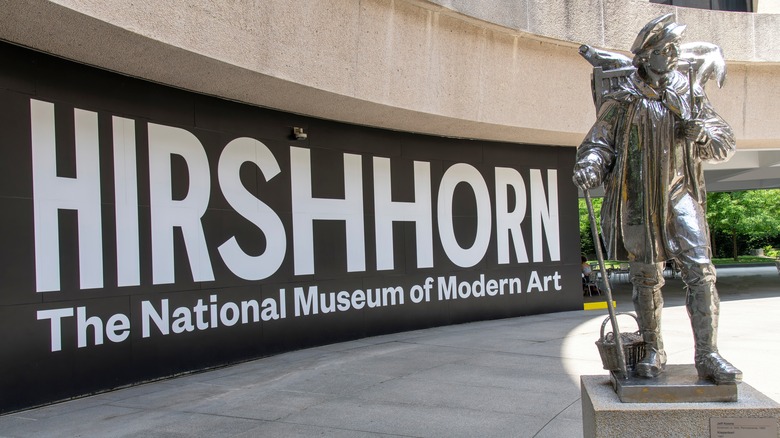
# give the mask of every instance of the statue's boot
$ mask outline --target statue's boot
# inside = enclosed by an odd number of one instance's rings
[[[663,306],[663,300],[660,288],[653,287],[634,286],[633,300],[640,332],[646,345],[644,357],[636,363],[634,371],[636,375],[643,377],[656,377],[664,371],[667,357],[663,347],[663,342],[660,330],[661,313]]]
[[[696,360],[696,368],[700,379],[709,379],[717,384],[738,383],[742,381],[742,372],[721,356],[716,352],[706,354],[701,358]]]
[[[643,333],[643,337],[646,344],[644,357],[635,365],[635,374],[639,376],[651,378],[659,376],[664,371],[667,359],[667,355],[663,349],[658,347],[656,342],[652,341],[650,337]]]
[[[719,312],[719,298],[714,284],[705,284],[700,286],[689,287],[686,306],[691,320],[695,344],[695,366],[700,379],[710,379],[717,384],[737,383],[742,381],[742,372],[721,356],[718,351],[717,344],[717,332]]]

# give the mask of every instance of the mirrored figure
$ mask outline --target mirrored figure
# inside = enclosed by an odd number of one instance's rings
[[[631,49],[634,59],[584,46],[579,51],[594,67],[593,91],[598,117],[577,151],[573,182],[584,190],[604,184],[605,194],[601,215],[601,229],[609,258],[630,261],[630,280],[633,286],[633,301],[642,336],[647,345],[646,354],[635,367],[635,374],[646,377],[655,377],[662,373],[667,360],[661,333],[663,271],[666,260],[674,260],[680,268],[687,294],[686,302],[695,340],[695,365],[700,377],[719,383],[740,382],[743,373],[719,355],[717,344],[719,305],[715,270],[711,260],[702,163],[726,161],[735,153],[735,139],[731,128],[713,109],[703,88],[707,81],[714,77],[720,87],[725,77],[725,64],[720,47],[706,43],[680,44],[686,26],[675,23],[672,13],[651,20],[639,33]]]

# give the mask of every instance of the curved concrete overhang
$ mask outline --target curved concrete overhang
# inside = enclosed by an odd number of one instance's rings
[[[486,2],[459,0],[336,0],[332,1],[284,0],[214,2],[209,0],[134,1],[114,0],[18,0],[6,3],[0,12],[0,39],[123,74],[244,103],[338,121],[434,135],[550,145],[576,146],[595,117],[589,86],[590,66],[576,52],[581,43],[625,52],[641,26],[651,18],[672,11],[688,26],[686,41],[706,40],[722,46],[728,61],[729,77],[722,91],[713,86],[708,90],[717,109],[734,127],[740,149],[780,148],[780,126],[772,109],[780,97],[780,15],[719,12],[672,7],[635,0],[497,0]]]

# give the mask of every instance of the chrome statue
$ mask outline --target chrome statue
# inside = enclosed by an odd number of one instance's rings
[[[654,378],[664,371],[666,359],[661,332],[663,269],[665,261],[674,260],[680,268],[687,293],[686,301],[695,340],[695,366],[700,377],[721,384],[741,381],[743,373],[719,355],[717,344],[719,304],[705,212],[706,196],[701,163],[725,161],[735,153],[735,139],[731,128],[713,109],[704,91],[705,83],[713,76],[720,87],[725,77],[725,64],[720,47],[706,43],[680,44],[686,26],[675,23],[671,13],[650,21],[639,33],[631,49],[633,60],[621,55],[583,46],[579,51],[594,67],[594,102],[597,107],[597,120],[577,150],[573,181],[584,191],[604,183],[605,195],[602,207],[601,233],[610,258],[629,261],[634,304],[642,337],[646,343],[646,354],[635,366],[635,375]]]

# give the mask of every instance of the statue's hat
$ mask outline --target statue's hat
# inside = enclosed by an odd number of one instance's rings
[[[671,41],[679,40],[686,27],[685,25],[680,25],[674,22],[674,14],[670,13],[658,17],[647,23],[641,30],[635,40],[631,48],[631,52],[635,54],[642,52],[649,48],[661,46]]]

